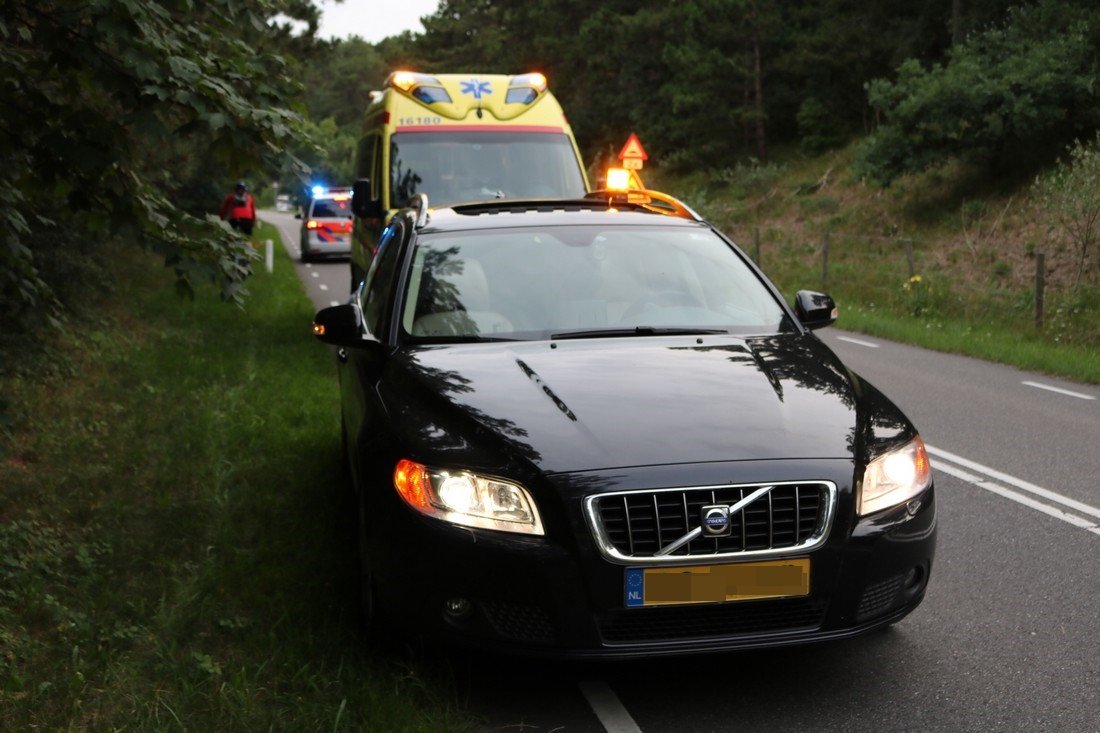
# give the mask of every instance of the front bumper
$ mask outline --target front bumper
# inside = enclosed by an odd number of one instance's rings
[[[547,537],[527,537],[459,528],[414,513],[398,503],[372,530],[372,561],[379,600],[392,610],[394,616],[419,633],[482,649],[549,657],[612,658],[705,653],[800,644],[859,635],[901,619],[922,602],[934,555],[936,523],[933,487],[906,505],[855,521],[849,463],[829,467],[840,490],[833,525],[826,543],[800,556],[811,558],[811,587],[809,596],[768,600],[635,608],[624,607],[624,566],[610,562],[599,553],[579,513],[579,501],[567,497],[561,517],[550,517]],[[566,521],[573,533],[553,532]],[[706,563],[697,555],[691,564]]]

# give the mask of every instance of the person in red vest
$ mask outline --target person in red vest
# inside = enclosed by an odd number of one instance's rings
[[[220,219],[227,220],[234,229],[250,236],[255,224],[256,216],[255,205],[252,195],[248,193],[247,186],[244,182],[237,182],[233,193],[227,195],[220,209]]]

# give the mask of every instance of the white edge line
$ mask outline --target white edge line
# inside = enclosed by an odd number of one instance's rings
[[[1056,393],[1073,397],[1084,400],[1095,400],[1096,397],[1040,383],[1031,381],[1022,381],[1021,384],[1045,390]]]
[[[335,301],[334,299],[334,301],[330,301],[330,306],[336,306],[340,305],[339,301]]]
[[[319,285],[319,289],[322,291],[326,291],[328,290],[328,286],[326,284],[322,283],[320,284]]]
[[[984,474],[989,477],[1091,516],[1100,518],[1100,509],[1004,473],[941,449],[926,444],[927,452],[934,456]]]
[[[843,336],[837,336],[836,339],[870,348],[879,348],[879,345],[871,342],[861,340]]]
[[[580,681],[578,685],[600,722],[608,733],[641,733],[641,730],[621,702],[607,683],[600,680]]]
[[[938,470],[970,483],[978,487],[1014,501],[1048,515],[1089,531],[1100,536],[1100,527],[1090,521],[1035,500],[1027,496],[982,479],[955,467],[939,464]]]

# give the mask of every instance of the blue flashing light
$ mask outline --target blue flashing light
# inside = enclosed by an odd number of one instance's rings
[[[325,191],[324,186],[320,185],[314,185],[311,190],[314,198],[324,195]]]

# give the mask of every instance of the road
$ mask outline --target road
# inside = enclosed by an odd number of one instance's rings
[[[933,455],[940,525],[936,562],[924,605],[893,629],[859,639],[774,651],[616,664],[570,664],[453,656],[454,679],[491,731],[666,731],[831,730],[1100,731],[1100,443],[1100,388],[833,329],[819,333],[849,366],[896,401],[916,423]],[[318,307],[347,299],[348,265],[341,262],[297,266],[307,291]],[[281,228],[296,260],[297,222],[288,215],[263,214]]]

